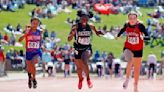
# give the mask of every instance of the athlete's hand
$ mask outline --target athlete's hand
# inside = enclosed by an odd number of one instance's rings
[[[118,40],[119,38],[116,33],[115,39]]]
[[[28,34],[31,28],[31,26],[26,26],[26,27],[23,33],[24,35]]]
[[[96,31],[96,34],[97,36],[104,35],[101,31]]]

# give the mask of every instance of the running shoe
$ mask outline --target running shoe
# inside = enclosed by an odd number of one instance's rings
[[[92,80],[87,80],[88,87],[91,88],[93,87],[93,85],[91,81]]]
[[[126,89],[127,89],[129,81],[127,78],[123,84],[123,88]]]
[[[34,78],[33,83],[33,88],[37,88],[37,82]]]
[[[32,82],[29,78],[28,83],[28,87],[31,88],[32,86]]]
[[[82,88],[83,83],[82,85],[84,79],[83,77],[81,81],[79,78],[78,89],[81,90]]]

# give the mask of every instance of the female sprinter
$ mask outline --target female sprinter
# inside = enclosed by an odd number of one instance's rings
[[[98,36],[103,33],[97,31],[95,28],[95,26],[91,25],[88,24],[89,19],[93,17],[93,15],[90,11],[89,13],[85,11],[81,11],[83,10],[77,12],[79,13],[77,14],[80,18],[80,22],[72,26],[71,32],[70,33],[68,37],[68,41],[70,41],[75,37],[74,47],[75,49],[75,63],[77,67],[77,73],[79,78],[78,89],[82,89],[82,84],[84,77],[83,79],[82,73],[84,70],[85,74],[86,74],[88,87],[91,88],[93,87],[92,83],[90,79],[89,72],[88,64],[87,63],[92,54],[91,41],[92,33],[92,29],[95,32],[97,36]]]
[[[148,34],[146,31],[145,26],[141,23],[138,21],[138,14],[134,12],[130,12],[128,15],[128,23],[125,23],[124,27],[121,30],[118,34],[116,38],[117,40],[123,32],[126,32],[126,40],[124,46],[124,48],[125,60],[128,61],[126,72],[126,80],[123,84],[123,87],[126,89],[128,85],[130,75],[131,71],[132,63],[134,66],[134,92],[138,92],[138,83],[140,72],[140,68],[142,59],[143,49],[144,42],[143,38],[143,34],[145,35],[145,39],[149,39]]]
[[[26,43],[26,63],[27,65],[28,79],[29,77],[28,82],[28,87],[31,88],[33,84],[33,88],[36,88],[37,86],[37,82],[35,77],[36,73],[36,71],[35,64],[39,62],[41,55],[41,49],[42,35],[42,31],[44,31],[40,29],[36,29],[38,28],[40,24],[40,20],[37,18],[32,18],[31,21],[31,26],[27,28],[26,29],[23,35],[19,38],[19,42],[20,42],[25,39]]]

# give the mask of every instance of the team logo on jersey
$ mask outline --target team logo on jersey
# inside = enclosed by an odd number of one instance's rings
[[[83,32],[78,32],[78,36],[90,36],[91,35],[91,31],[81,31]]]

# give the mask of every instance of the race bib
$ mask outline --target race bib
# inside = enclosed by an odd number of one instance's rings
[[[78,42],[79,43],[83,45],[89,45],[90,43],[90,37],[79,37]]]
[[[35,49],[40,47],[40,43],[38,42],[28,42],[28,48],[35,48]]]
[[[128,42],[131,44],[139,44],[139,37],[128,37]]]

